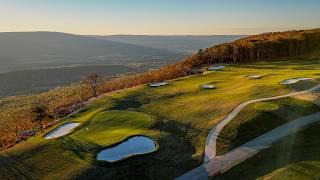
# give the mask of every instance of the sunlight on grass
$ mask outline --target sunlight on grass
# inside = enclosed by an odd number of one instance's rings
[[[40,177],[46,173],[48,178],[56,178],[60,175],[67,179],[75,175],[83,174],[84,169],[95,168],[99,169],[95,163],[94,157],[98,149],[112,145],[132,135],[146,135],[160,143],[159,151],[146,156],[146,160],[151,161],[147,168],[157,171],[168,164],[182,167],[173,172],[180,174],[190,168],[201,163],[203,159],[204,143],[210,129],[242,102],[253,99],[280,95],[305,89],[319,82],[317,80],[301,84],[300,89],[295,86],[287,86],[279,84],[282,80],[298,77],[320,78],[318,61],[311,60],[307,68],[297,68],[305,65],[303,59],[295,59],[285,63],[277,62],[240,65],[229,65],[222,71],[207,72],[201,75],[187,77],[169,81],[167,86],[156,88],[150,88],[144,85],[107,94],[103,97],[92,102],[76,114],[70,116],[47,130],[47,132],[66,122],[79,122],[81,125],[68,135],[55,140],[45,140],[42,133],[4,152],[12,158],[18,157],[20,163],[27,163],[34,169],[33,171],[23,168],[19,169],[26,174]],[[310,112],[316,108],[307,103],[299,101],[287,100],[284,104],[279,101],[267,102],[250,106],[232,122],[228,125],[231,131],[225,131],[229,135],[224,138],[223,151],[243,141],[254,137],[291,119]],[[249,134],[233,143],[233,139],[243,132],[236,130],[239,126],[238,120],[248,124],[250,128],[256,129],[253,134]],[[215,85],[216,89],[209,90],[200,88],[202,84],[210,84]],[[260,79],[249,79],[245,77],[252,74],[260,74],[264,76]],[[260,125],[262,121],[265,129],[261,132],[256,125]],[[278,121],[273,121],[278,117],[282,117],[286,115],[291,115]],[[126,162],[134,163],[138,159],[130,160],[130,157]],[[9,162],[9,166],[15,166],[14,162]],[[257,118],[261,120],[255,122]],[[111,168],[105,164],[106,168]],[[62,168],[64,173],[60,173]]]

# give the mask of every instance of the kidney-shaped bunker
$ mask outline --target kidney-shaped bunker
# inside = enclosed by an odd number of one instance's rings
[[[156,149],[156,145],[153,140],[147,137],[143,136],[134,136],[127,139],[119,144],[115,146],[110,147],[100,151],[97,155],[97,160],[101,160],[109,162],[113,162],[121,160],[130,157],[130,156],[144,154],[149,153],[155,150]]]
[[[65,135],[69,133],[75,128],[80,125],[79,123],[69,122],[67,123],[66,123],[62,125],[51,131],[44,136],[45,139],[52,139],[60,137]]]

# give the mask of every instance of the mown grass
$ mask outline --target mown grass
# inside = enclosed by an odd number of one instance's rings
[[[224,127],[219,136],[217,140],[217,154],[221,155],[263,134],[277,127],[290,121],[310,114],[315,113],[320,111],[320,107],[316,105],[309,101],[301,100],[293,98],[284,98],[286,99],[281,99],[255,103],[247,106],[230,122]]]
[[[70,116],[60,123],[69,121],[80,122],[80,126],[71,134],[55,140],[44,140],[40,134],[12,148],[1,153],[0,164],[4,164],[3,160],[10,158],[6,166],[0,167],[0,176],[15,176],[24,174],[30,177],[43,177],[49,179],[59,178],[66,179],[79,178],[83,179],[108,178],[118,179],[129,177],[140,179],[171,179],[197,166],[203,161],[204,145],[206,137],[211,127],[218,122],[234,108],[239,104],[247,100],[283,94],[296,91],[295,87],[280,85],[281,80],[297,77],[319,77],[320,63],[310,60],[313,64],[312,69],[297,69],[285,64],[265,64],[261,63],[254,65],[231,65],[221,71],[207,72],[201,75],[182,78],[170,81],[168,85],[158,88],[149,88],[145,86],[141,86],[107,94],[102,98],[94,101],[89,104],[80,112]],[[132,135],[145,135],[154,139],[159,145],[158,151],[142,156],[131,157],[123,161],[111,164],[95,161],[95,156],[99,149],[115,144]],[[216,85],[218,89],[208,90],[199,88],[200,85],[209,83]],[[253,74],[259,74],[264,75],[261,79],[251,80],[244,77]],[[295,63],[305,64],[304,56],[300,60],[294,59]],[[304,85],[304,89],[313,86],[312,82]],[[7,168],[18,169],[8,173]]]
[[[317,124],[299,131],[286,137],[273,145],[268,149],[262,151],[255,156],[228,171],[216,179],[278,179],[285,180],[294,179],[298,180],[305,179],[320,179],[320,140],[319,136],[320,124]]]
[[[154,134],[155,132],[151,130],[147,132],[152,125],[152,120],[150,116],[138,112],[122,111],[115,110],[113,111],[104,111],[99,113],[87,123],[83,127],[70,136],[73,138],[78,138],[85,141],[101,145],[102,146],[107,146],[112,144],[112,143],[120,141],[129,136],[139,134],[145,134],[147,133]]]

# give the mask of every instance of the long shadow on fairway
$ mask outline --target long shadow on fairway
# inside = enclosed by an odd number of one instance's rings
[[[129,177],[132,179],[164,179],[172,179],[183,173],[189,169],[193,168],[202,163],[202,158],[193,158],[193,155],[196,151],[190,140],[194,136],[196,136],[201,133],[207,134],[202,131],[192,127],[190,124],[182,124],[173,120],[164,119],[154,115],[155,122],[151,128],[152,129],[160,131],[160,135],[156,140],[160,147],[158,151],[148,154],[131,157],[117,162],[111,163],[99,161],[94,163],[96,165],[90,168],[79,176],[78,179],[89,179],[98,177],[108,179],[121,179]]]
[[[164,121],[159,119],[152,128],[162,130],[160,137],[156,140],[160,147],[159,151],[152,153],[138,156],[134,156],[124,160],[115,163],[101,162],[94,163],[95,165],[85,171],[75,179],[94,179],[99,177],[99,179],[126,179],[128,176],[131,179],[172,179],[183,173],[189,169],[195,167],[201,163],[201,160],[192,158],[192,156],[195,152],[195,148],[191,144],[187,138],[183,136],[191,136],[186,134],[193,130],[190,126],[170,121]]]
[[[307,161],[313,161],[320,162],[320,139],[318,136],[320,127],[319,123],[303,130],[301,130],[295,134],[291,134],[280,141],[276,143],[269,148],[260,152],[256,155],[228,171],[217,179],[255,179],[258,177],[263,176],[273,171],[295,163],[299,163],[300,164],[291,167],[286,170],[297,173],[301,175],[305,175],[311,179],[319,179],[315,177],[319,177],[320,173],[320,167]],[[307,172],[312,169],[317,174],[311,174]],[[282,178],[277,176],[274,178]]]
[[[129,177],[132,179],[172,179],[201,164],[203,159],[202,157],[192,157],[196,152],[194,145],[198,143],[198,139],[203,138],[204,140],[209,131],[196,128],[189,124],[182,123],[172,119],[159,115],[144,111],[141,107],[146,104],[158,101],[175,98],[185,94],[180,92],[176,92],[165,94],[154,94],[146,96],[144,91],[130,93],[120,99],[113,99],[113,106],[109,110],[129,110],[147,114],[153,118],[154,122],[149,129],[160,133],[155,140],[159,146],[159,150],[149,154],[134,156],[124,160],[112,163],[97,161],[92,163],[94,166],[81,173],[76,179],[94,179],[98,177],[101,179],[125,179]]]
[[[113,99],[114,102],[112,108],[111,106],[110,110],[127,110],[133,108],[140,108],[142,105],[151,103],[154,101],[158,101],[162,100],[175,98],[182,95],[186,95],[185,94],[181,92],[170,94],[161,94],[161,96],[157,95],[151,96],[147,96],[142,92],[133,92],[122,98],[120,99]]]
[[[17,160],[16,158],[9,157],[1,155],[0,156],[0,179],[6,179],[10,177],[14,178],[15,179],[31,179],[31,176],[27,173],[30,171],[30,167],[26,164]]]

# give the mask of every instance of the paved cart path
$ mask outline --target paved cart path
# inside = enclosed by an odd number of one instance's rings
[[[260,151],[269,147],[273,143],[285,136],[302,128],[313,123],[320,121],[320,113],[316,113],[308,116],[303,117],[285,124],[268,132],[225,154],[221,156],[216,157],[216,141],[220,133],[225,126],[245,107],[250,104],[257,102],[278,99],[309,93],[320,89],[320,83],[314,87],[304,91],[296,92],[283,95],[266,98],[257,99],[248,101],[243,103],[238,106],[229,114],[218,124],[212,128],[206,140],[205,149],[205,157],[204,164],[196,168],[177,178],[178,179],[208,179],[208,176],[213,176],[224,172],[238,164],[242,162],[256,154]]]

